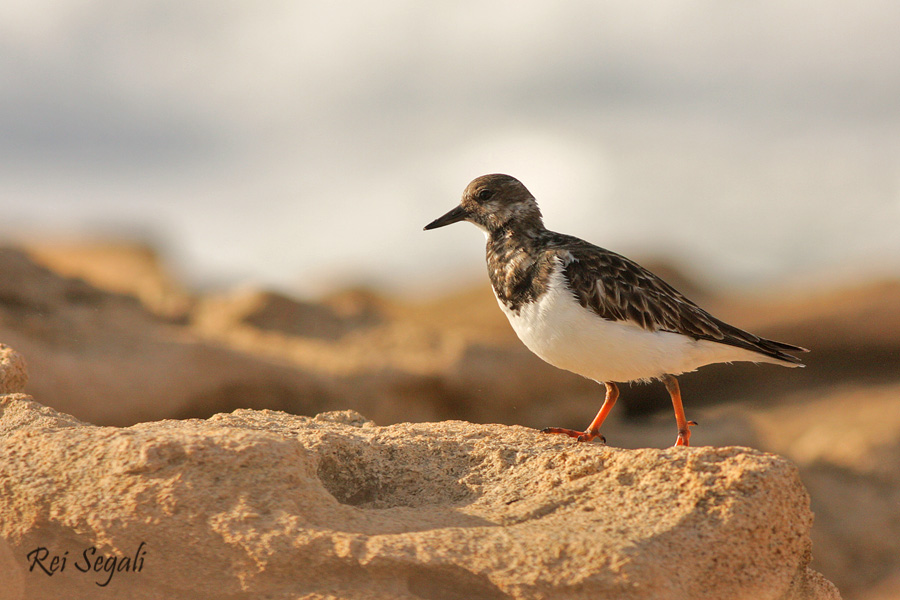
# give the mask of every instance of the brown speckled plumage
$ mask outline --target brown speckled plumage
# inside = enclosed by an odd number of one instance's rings
[[[496,232],[488,238],[486,249],[488,274],[497,298],[511,310],[518,311],[523,304],[537,300],[546,290],[554,266],[555,253],[542,251],[540,236],[534,236],[532,232],[520,232],[508,228],[501,231]]]
[[[788,354],[784,350],[804,351],[800,347],[764,339],[730,325],[712,316],[663,280],[630,259],[572,236],[546,230],[536,201],[522,184],[507,175],[491,175],[477,179],[464,196],[473,212],[500,197],[499,210],[488,206],[487,217],[480,219],[480,224],[488,234],[486,249],[488,272],[495,294],[510,310],[518,311],[524,303],[535,301],[545,291],[557,259],[562,266],[567,285],[580,304],[607,320],[632,322],[649,331],[667,331],[735,346],[794,363],[801,363],[798,358]],[[493,191],[489,200],[479,202],[477,195],[485,190]],[[525,214],[528,218],[515,218]]]
[[[716,318],[687,298],[659,277],[627,258],[574,237],[553,234],[567,239],[562,243],[570,258],[565,263],[564,272],[568,285],[581,305],[590,309],[603,319],[632,322],[649,331],[666,331],[743,348],[799,365],[801,360],[783,350],[806,351],[801,347],[765,339],[730,325]]]
[[[715,318],[658,277],[631,260],[570,235],[546,230],[536,200],[518,180],[507,175],[495,174],[478,177],[467,186],[460,205],[424,228],[432,229],[464,220],[474,223],[485,232],[488,273],[497,299],[521,339],[546,361],[604,382],[608,391],[602,408],[585,432],[551,427],[549,433],[562,433],[584,441],[602,437],[598,430],[618,397],[615,381],[661,378],[672,397],[678,428],[677,445],[689,445],[691,421],[686,420],[675,375],[715,361],[754,360],[801,367],[801,360],[785,351],[806,351],[801,347],[761,338]],[[614,363],[622,356],[630,357],[613,369],[596,366]],[[622,354],[610,339],[617,339],[631,354]],[[595,350],[605,349],[605,363],[594,358]],[[695,358],[693,353],[701,348],[713,353]],[[623,323],[622,327],[602,324],[606,322]]]

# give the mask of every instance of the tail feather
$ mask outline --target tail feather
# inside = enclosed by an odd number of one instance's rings
[[[787,352],[809,352],[807,348],[763,338],[718,320],[721,329],[725,335],[724,339],[716,340],[722,343],[746,349],[788,364],[784,366],[793,366],[804,367],[803,360]]]
[[[794,345],[772,340],[764,340],[769,344],[775,346],[777,349],[782,350],[798,352],[809,352],[809,350],[803,347]]]
[[[783,351],[782,349],[788,349],[800,352],[808,352],[807,349],[797,346],[775,342],[771,340],[761,339],[759,343],[755,344],[756,347],[751,349],[766,356],[780,360],[791,364],[792,366],[805,367],[805,365],[799,357],[793,355]]]

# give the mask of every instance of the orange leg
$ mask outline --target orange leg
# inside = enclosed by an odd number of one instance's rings
[[[619,394],[619,390],[615,383],[609,382],[605,382],[606,390],[606,395],[603,403],[598,413],[589,426],[584,432],[570,429],[560,428],[544,428],[541,433],[563,434],[576,438],[577,441],[584,442],[598,438],[605,443],[605,437],[598,431],[615,404]]]
[[[673,404],[678,431],[678,435],[675,446],[689,446],[690,436],[691,436],[690,427],[698,424],[694,421],[687,421],[685,415],[681,398],[680,388],[676,378],[671,375],[664,375],[662,379],[671,397]]]

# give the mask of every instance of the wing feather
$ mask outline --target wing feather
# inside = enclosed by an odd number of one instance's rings
[[[800,347],[764,339],[719,320],[697,305],[660,278],[631,260],[573,237],[556,234],[561,243],[551,250],[562,263],[564,275],[578,302],[604,319],[631,322],[649,331],[666,331],[743,348],[799,365],[801,360],[783,351],[807,351]]]

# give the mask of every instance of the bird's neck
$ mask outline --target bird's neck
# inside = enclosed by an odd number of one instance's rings
[[[486,231],[489,244],[493,243],[503,243],[516,242],[522,245],[528,245],[534,243],[546,230],[539,215],[533,218],[523,219],[511,219],[495,227],[491,228]]]
[[[548,266],[540,248],[540,237],[547,230],[541,227],[512,227],[500,228],[488,233],[486,251],[488,272],[496,297],[509,309],[517,311],[523,302],[531,301],[542,294],[546,277],[541,276]]]

